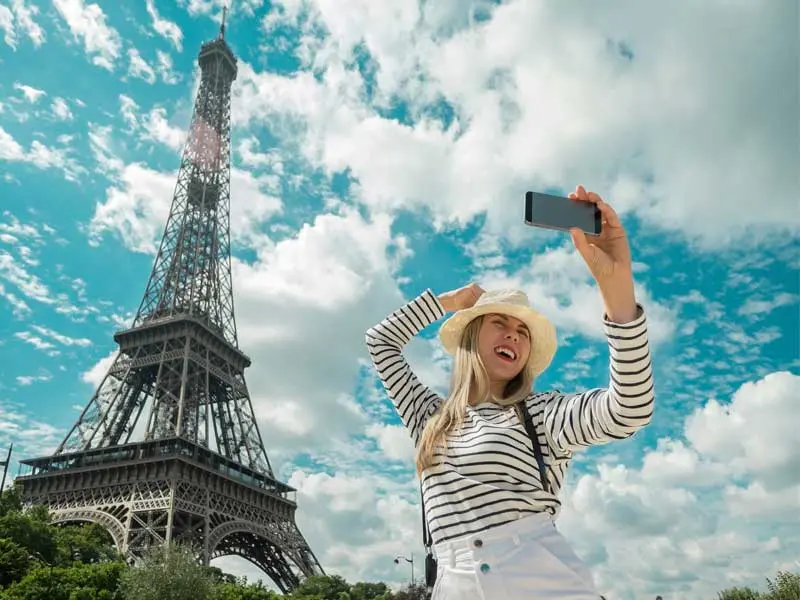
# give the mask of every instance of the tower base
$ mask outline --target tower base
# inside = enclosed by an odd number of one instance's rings
[[[199,550],[203,564],[220,556],[237,555],[255,564],[285,593],[294,589],[303,578],[324,572],[295,523],[296,505],[293,488],[179,437],[78,452],[22,461],[23,473],[15,480],[21,486],[24,504],[48,506],[54,523],[82,521],[98,523],[109,531],[118,550],[135,563],[151,546],[172,542],[189,543]]]

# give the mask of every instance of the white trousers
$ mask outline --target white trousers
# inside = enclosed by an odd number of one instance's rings
[[[571,549],[563,536],[558,532],[550,515],[539,512],[477,534],[434,545],[434,552],[438,562],[437,578],[431,600],[599,600],[600,594],[596,591],[591,573]]]

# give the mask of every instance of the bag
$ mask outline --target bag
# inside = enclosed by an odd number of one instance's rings
[[[547,475],[542,452],[536,432],[532,417],[527,409],[523,399],[516,406],[517,411],[522,420],[529,438],[531,439],[533,450],[537,463],[543,488],[547,493],[551,493],[551,487]],[[438,567],[437,561],[433,554],[433,545],[431,535],[428,529],[425,515],[424,500],[422,496],[422,488],[420,483],[421,506],[423,531],[423,540],[426,551],[425,564],[425,578],[428,591],[431,592],[435,584]]]

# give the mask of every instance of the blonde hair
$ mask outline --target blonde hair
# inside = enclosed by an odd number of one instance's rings
[[[454,357],[449,394],[436,413],[429,418],[424,428],[418,444],[416,463],[417,474],[421,475],[426,469],[434,465],[437,447],[446,448],[446,438],[449,433],[460,428],[463,423],[471,395],[478,399],[491,400],[504,406],[514,405],[529,394],[533,386],[534,374],[528,362],[519,374],[508,382],[501,398],[492,397],[488,374],[478,351],[479,334],[483,320],[482,316],[471,321],[465,329]]]

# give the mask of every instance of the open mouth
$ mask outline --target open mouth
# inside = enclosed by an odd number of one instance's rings
[[[495,354],[503,360],[510,363],[516,361],[516,353],[511,349],[505,346],[497,346],[494,350]]]

